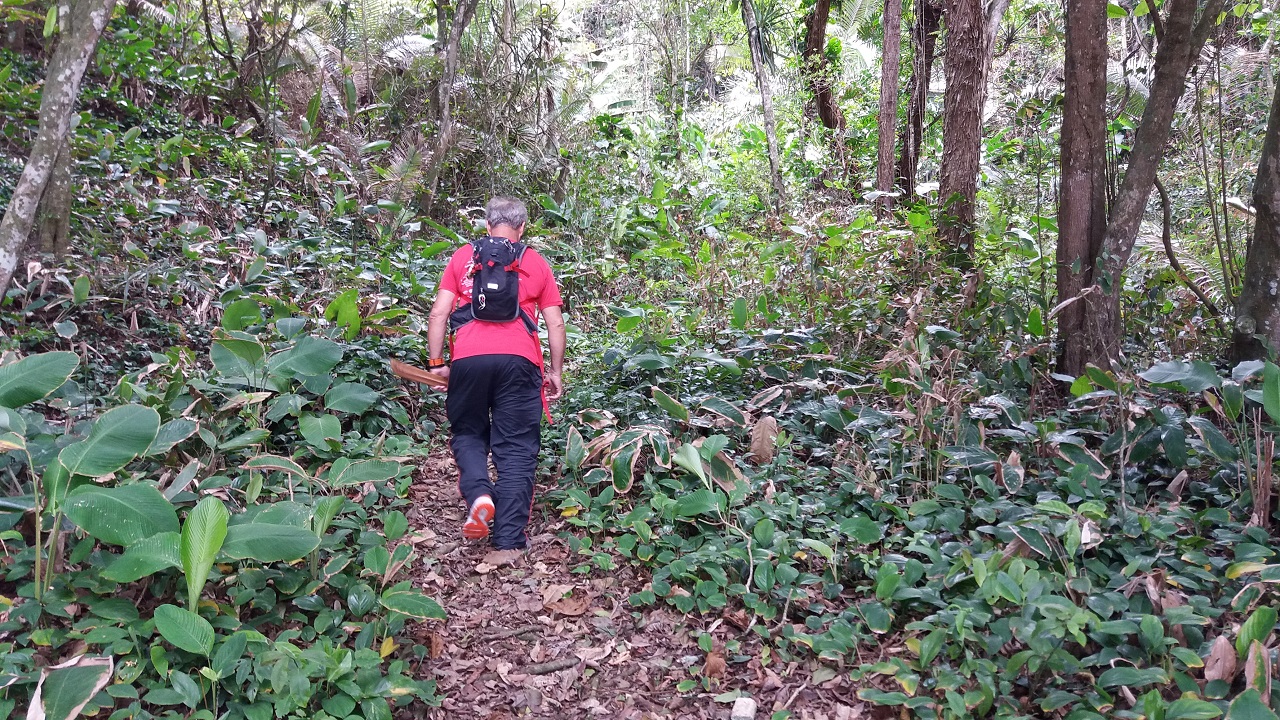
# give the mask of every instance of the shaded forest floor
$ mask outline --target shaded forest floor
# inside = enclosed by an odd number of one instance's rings
[[[435,680],[445,701],[427,717],[496,720],[511,718],[616,718],[630,720],[668,720],[729,718],[733,702],[724,695],[737,690],[758,700],[761,720],[784,708],[802,720],[846,720],[888,713],[857,701],[848,674],[812,662],[782,662],[772,653],[766,657],[760,638],[745,631],[746,615],[729,611],[718,617],[686,616],[663,604],[637,609],[629,605],[628,596],[645,588],[647,573],[622,559],[615,571],[572,572],[579,566],[562,534],[575,531],[547,507],[536,504],[529,530],[531,550],[509,564],[501,563],[485,541],[466,541],[459,534],[465,511],[456,491],[456,469],[447,449],[437,449],[420,464],[410,496],[414,506],[407,514],[423,560],[412,570],[415,584],[440,602],[450,614],[446,623],[418,625],[418,641],[432,650],[417,675]],[[679,693],[678,682],[708,677],[710,689]],[[723,649],[726,639],[737,639],[742,643],[739,655],[726,658]],[[703,652],[696,640],[704,632],[716,641],[712,653]]]

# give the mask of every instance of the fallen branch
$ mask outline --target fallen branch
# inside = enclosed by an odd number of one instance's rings
[[[547,662],[531,665],[521,669],[519,672],[529,675],[544,675],[575,667],[579,664],[580,660],[576,657],[568,657]]]
[[[506,629],[483,635],[479,639],[486,642],[496,640],[504,639],[524,634],[530,632],[536,632],[542,629],[541,625],[530,624],[512,629]]]

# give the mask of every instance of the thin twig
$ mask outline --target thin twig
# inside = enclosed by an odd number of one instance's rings
[[[575,667],[581,662],[578,657],[567,657],[547,662],[531,665],[521,669],[519,672],[529,675],[544,675]]]

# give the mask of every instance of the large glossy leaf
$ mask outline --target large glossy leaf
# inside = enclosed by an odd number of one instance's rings
[[[306,556],[318,546],[320,540],[309,528],[260,522],[229,526],[221,552],[234,559],[251,559],[262,562],[292,561]]]
[[[260,385],[265,373],[264,362],[265,348],[257,341],[237,338],[220,338],[211,343],[210,354],[213,365],[220,375],[228,379],[242,379]]]
[[[43,669],[26,715],[27,720],[71,720],[77,717],[90,700],[102,690],[110,680],[113,670],[113,658],[81,655],[63,663]]]
[[[308,444],[317,449],[330,450],[328,440],[340,440],[342,431],[340,422],[336,416],[328,414],[319,415],[306,413],[299,418],[299,431]]]
[[[85,440],[69,445],[60,452],[58,460],[72,475],[95,477],[111,474],[119,470],[136,457],[146,452],[156,438],[160,427],[160,417],[154,409],[138,405],[125,405],[113,409],[100,416]]]
[[[177,532],[179,528],[176,512],[172,504],[153,486],[138,483],[130,485],[108,488],[95,485],[86,485],[71,492],[64,504],[64,511],[70,520],[90,535],[107,544],[126,546],[164,532]]]
[[[1264,366],[1263,377],[1262,401],[1265,411],[1274,423],[1280,423],[1280,367],[1268,361]]]
[[[272,356],[268,362],[268,372],[272,377],[289,378],[328,375],[342,358],[343,352],[341,345],[329,340],[310,336],[301,338],[294,346]]]
[[[674,507],[674,513],[677,517],[686,518],[691,518],[701,515],[716,515],[718,511],[722,511],[727,505],[727,501],[723,494],[705,489],[699,489],[681,496],[677,500]]]
[[[123,554],[103,570],[102,577],[115,582],[124,583],[134,582],[153,573],[173,567],[182,567],[179,548],[181,535],[177,532],[164,532],[131,544]]]
[[[443,609],[436,601],[417,591],[409,589],[398,589],[394,588],[384,593],[380,598],[380,603],[387,609],[415,618],[425,620],[429,619],[444,620],[447,616]]]
[[[1257,689],[1247,689],[1233,700],[1230,705],[1225,720],[1277,720],[1278,716],[1264,703]]]
[[[396,476],[400,470],[400,464],[394,461],[374,460],[368,460],[352,463],[343,457],[333,463],[327,476],[327,481],[331,489],[336,489],[365,482],[380,482],[388,480]]]
[[[196,607],[212,565],[226,537],[229,513],[220,499],[210,496],[202,499],[188,515],[182,528],[180,544],[180,558],[188,589],[188,605],[192,610]]]
[[[325,405],[330,410],[358,414],[363,413],[382,397],[379,393],[366,385],[359,383],[346,382],[335,386],[325,394]]]
[[[1257,640],[1266,645],[1277,623],[1277,610],[1273,607],[1261,606],[1241,625],[1236,641],[1236,650],[1239,658],[1244,659],[1252,643]]]
[[[1206,389],[1220,387],[1223,381],[1211,364],[1200,360],[1189,363],[1176,361],[1163,362],[1138,375],[1152,384],[1175,384],[1190,392],[1200,392]]]
[[[165,423],[160,427],[156,436],[148,448],[143,454],[148,456],[166,453],[179,443],[193,435],[198,430],[198,423],[185,418],[177,418]]]
[[[212,652],[214,640],[214,629],[208,621],[194,612],[166,603],[156,608],[154,615],[157,630],[163,638],[178,648],[200,655],[209,656]]]
[[[29,356],[15,362],[0,366],[0,406],[14,408],[43,399],[66,382],[78,365],[79,359],[75,353],[67,352],[50,352]]]

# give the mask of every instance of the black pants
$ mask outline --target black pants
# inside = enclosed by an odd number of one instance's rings
[[[542,370],[525,358],[514,355],[479,355],[452,362],[446,406],[452,434],[451,445],[459,472],[459,488],[469,507],[481,495],[491,495],[495,505],[495,516],[491,531],[493,545],[498,549],[524,548],[527,543],[525,531],[530,516],[540,440]],[[496,484],[490,480],[488,468],[490,450],[498,477]]]

